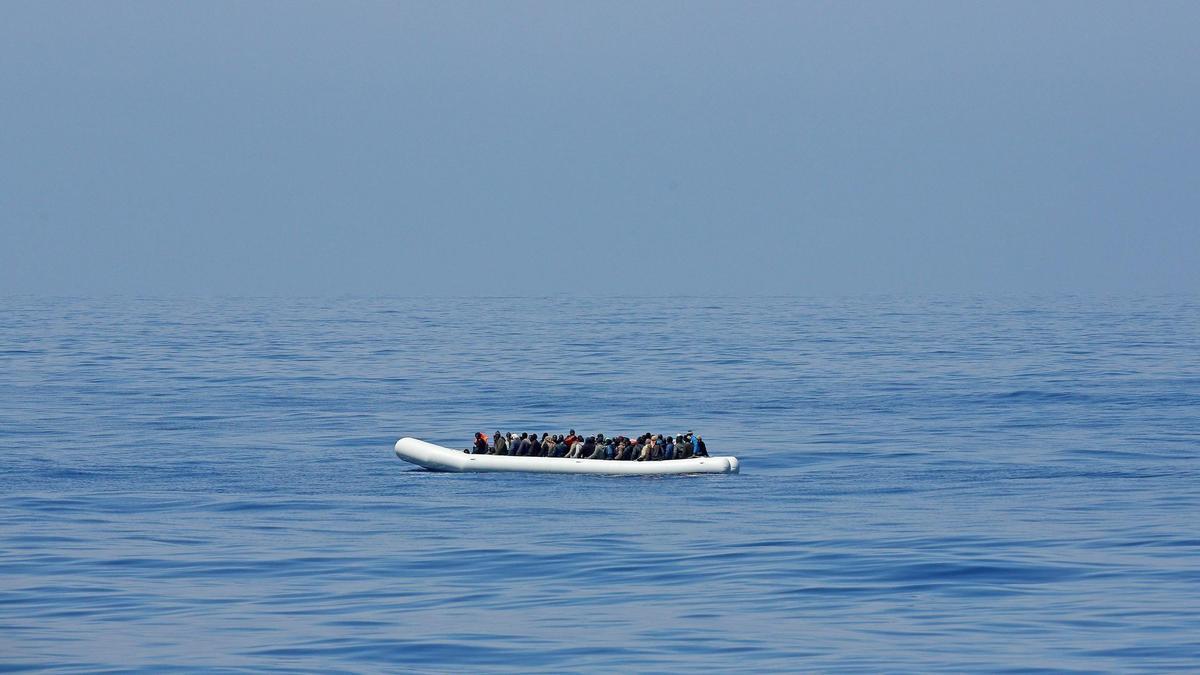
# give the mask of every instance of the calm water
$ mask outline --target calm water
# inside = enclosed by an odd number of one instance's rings
[[[877,670],[1060,669],[1143,671],[1200,668],[1200,302],[1195,298],[936,300],[677,299],[49,300],[0,299],[0,668],[167,669],[664,670],[728,669]],[[742,475],[656,478],[436,474],[408,468],[390,450],[401,434],[464,447],[475,430],[554,431],[569,427],[592,432],[701,431],[713,453],[740,456]]]

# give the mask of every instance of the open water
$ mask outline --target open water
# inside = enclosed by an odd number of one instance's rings
[[[592,670],[988,671],[1033,669],[1152,671],[1200,669],[1200,302],[1194,297],[1092,298],[990,299],[235,299],[0,299],[0,669],[559,671]],[[396,459],[390,446],[404,434],[462,448],[476,430],[557,431],[614,432],[698,430],[713,453],[739,456],[742,475],[656,478],[439,474],[416,470]]]

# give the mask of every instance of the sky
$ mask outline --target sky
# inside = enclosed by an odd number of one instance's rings
[[[775,295],[1091,293],[1196,293],[1200,282],[1200,3],[1192,2],[514,2],[71,2],[0,1],[0,295]]]

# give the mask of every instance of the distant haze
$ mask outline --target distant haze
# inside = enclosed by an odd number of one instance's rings
[[[325,3],[293,2],[4,2],[0,3],[0,294],[399,294],[406,295],[1195,292],[1200,284],[1200,5],[1194,2],[603,2]]]

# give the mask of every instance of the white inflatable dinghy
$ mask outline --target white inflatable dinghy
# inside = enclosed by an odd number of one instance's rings
[[[418,439],[406,437],[395,442],[395,453],[401,459],[433,471],[452,472],[527,472],[625,475],[654,475],[708,473],[739,473],[739,463],[736,457],[703,457],[658,461],[624,461],[546,457],[497,455],[475,455],[426,442]]]

